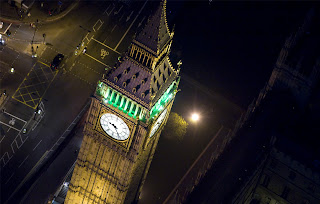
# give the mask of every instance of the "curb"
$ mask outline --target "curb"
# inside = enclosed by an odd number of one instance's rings
[[[44,20],[40,20],[39,23],[45,24],[46,23],[50,23],[58,20],[64,17],[69,13],[77,6],[80,1],[81,0],[75,0],[66,10],[59,14],[55,16],[44,18]],[[0,20],[4,22],[16,24],[27,24],[34,23],[34,21],[22,21],[14,19],[7,17],[0,16]]]
[[[76,0],[75,2],[70,5],[67,9],[58,15],[56,16],[50,17],[46,19],[43,21],[41,22],[45,23],[49,23],[60,19],[64,17],[74,9],[78,4],[80,0]]]

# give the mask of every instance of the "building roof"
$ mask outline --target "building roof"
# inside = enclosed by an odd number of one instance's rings
[[[166,17],[166,0],[162,1],[161,1],[160,5],[154,15],[149,18],[147,23],[144,28],[137,36],[134,41],[138,44],[143,45],[148,48],[157,55],[159,52],[173,35],[170,32],[168,28]]]
[[[149,109],[160,99],[163,94],[170,86],[177,77],[179,72],[174,69],[167,55],[161,59],[159,64],[155,68],[153,71],[128,56],[124,57],[120,64],[113,70],[109,73],[105,81],[110,86],[134,100]],[[168,29],[165,15],[166,1],[164,0],[160,4],[154,15],[149,19],[144,29],[139,34],[133,42],[144,48],[155,55],[160,54],[158,53],[173,36]]]
[[[125,57],[121,64],[107,76],[108,84],[115,89],[123,93],[127,93],[127,96],[138,102],[142,102],[142,105],[147,106],[150,102],[150,98],[151,92],[150,94],[151,73],[140,65],[132,60],[131,58]]]
[[[127,97],[129,97],[147,108],[151,108],[152,105],[157,102],[161,96],[171,84],[178,77],[178,72],[174,70],[167,56],[164,60],[163,63],[158,66],[155,72],[151,73],[151,71],[141,65],[130,58],[129,57],[125,57],[118,67],[107,75],[105,82],[110,86],[119,92],[126,93]]]

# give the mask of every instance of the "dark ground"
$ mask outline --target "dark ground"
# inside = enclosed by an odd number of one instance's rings
[[[175,34],[172,47],[171,58],[174,65],[180,58],[183,62],[181,73],[190,76],[206,88],[210,90],[213,95],[220,94],[245,110],[263,87],[269,78],[278,56],[286,38],[300,25],[311,3],[293,2],[249,2],[217,1],[209,5],[208,1],[197,2],[193,1],[182,2],[178,1],[169,1],[167,7],[167,19],[170,24],[175,24]],[[199,124],[189,124],[185,139],[180,143],[174,143],[167,140],[164,136],[160,139],[142,194],[140,203],[162,203],[170,192],[211,138],[220,124],[232,128],[235,121],[239,116],[239,109],[230,110],[230,106],[213,99],[205,90],[190,83],[186,78],[182,77],[180,85],[181,92],[178,93],[172,111],[177,112],[188,120],[193,111],[199,111],[206,118]]]

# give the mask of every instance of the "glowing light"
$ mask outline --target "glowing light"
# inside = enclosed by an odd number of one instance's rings
[[[193,113],[191,117],[191,120],[195,122],[197,122],[200,118],[199,114],[197,113]]]
[[[176,86],[176,82],[174,81],[165,92],[157,102],[152,108],[150,112],[150,118],[154,118],[162,109],[163,111],[163,109],[170,99],[174,96],[173,94],[177,87]]]
[[[98,83],[98,87],[101,88],[103,84],[103,82],[99,81]]]

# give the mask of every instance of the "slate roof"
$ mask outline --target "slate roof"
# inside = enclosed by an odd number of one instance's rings
[[[170,85],[177,77],[178,73],[172,66],[168,56],[164,57],[157,67],[152,71],[126,55],[123,60],[117,67],[117,68],[111,71],[106,78],[105,82],[110,86],[133,100],[149,109],[162,95]],[[143,44],[143,47],[156,53],[164,46],[173,35],[170,35],[166,22],[165,13],[166,1],[164,0],[161,3],[158,9],[148,22],[145,28],[139,34],[134,42],[138,44]]]
[[[119,66],[114,70],[108,74],[105,81],[108,85],[132,99],[149,109],[161,96],[171,84],[177,77],[178,73],[174,70],[168,57],[164,58],[163,62],[158,66],[156,70],[152,73],[147,69],[130,58],[126,56]],[[154,97],[150,96],[154,95]]]
[[[178,74],[173,68],[170,61],[168,56],[166,56],[163,60],[163,62],[158,66],[154,72],[151,77],[151,87],[153,90],[155,94],[155,96],[152,100],[151,103],[152,105],[156,103],[171,84],[174,80],[176,80]]]
[[[151,73],[147,69],[143,68],[139,64],[135,62],[131,59],[127,57],[125,57],[121,64],[107,76],[108,84],[115,89],[120,92],[124,92],[128,93],[127,96],[138,102],[140,100],[146,104],[141,104],[147,106],[148,106],[150,102],[150,94]],[[142,93],[146,93],[143,98]],[[124,81],[127,84],[124,87]],[[137,90],[134,93],[134,87]]]
[[[156,12],[155,13],[148,21],[146,25],[143,30],[139,33],[135,39],[135,41],[144,45],[151,50],[156,54],[159,52],[172,36],[171,35],[167,25],[166,16],[166,1],[164,0],[165,1],[161,1],[160,5]]]

